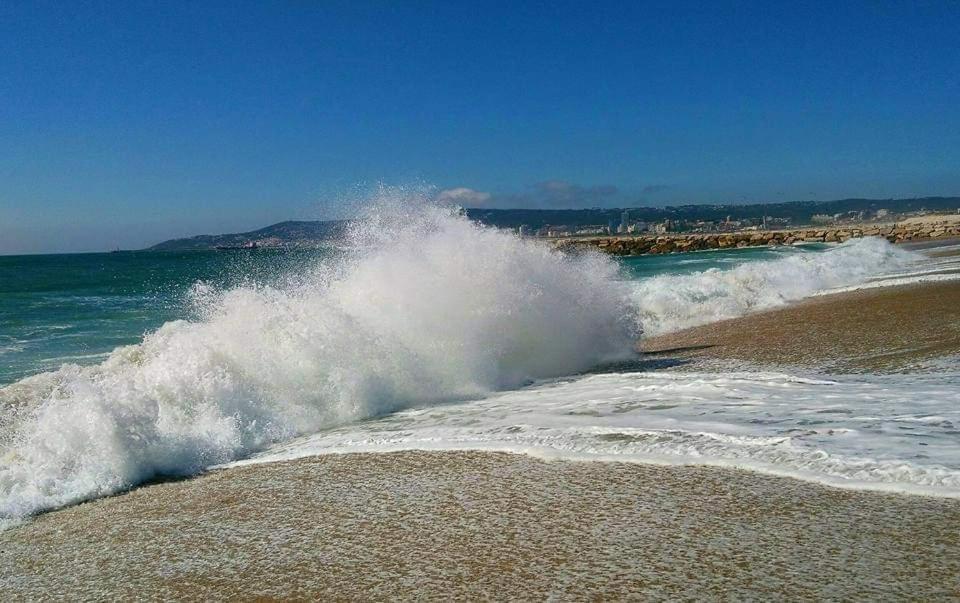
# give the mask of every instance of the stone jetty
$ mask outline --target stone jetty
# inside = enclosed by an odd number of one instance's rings
[[[591,248],[615,255],[634,255],[657,254],[744,247],[788,245],[804,243],[839,243],[854,238],[877,236],[883,237],[892,243],[960,236],[960,215],[918,217],[898,223],[884,224],[863,224],[805,228],[786,230],[767,230],[714,233],[671,233],[656,235],[631,235],[565,238],[557,240],[555,244],[558,248],[570,250]]]

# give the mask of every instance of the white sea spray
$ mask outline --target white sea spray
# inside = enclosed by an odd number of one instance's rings
[[[347,235],[342,256],[294,279],[284,288],[247,286],[218,292],[198,285],[194,293],[201,320],[168,322],[137,345],[117,349],[100,365],[84,367],[73,365],[20,381],[0,391],[0,423],[3,451],[0,461],[0,516],[12,518],[125,489],[160,475],[186,475],[245,455],[277,440],[413,406],[475,397],[538,379],[582,371],[603,362],[632,356],[637,325],[615,262],[598,255],[570,257],[505,232],[471,223],[454,209],[426,204],[419,194],[385,189]]]

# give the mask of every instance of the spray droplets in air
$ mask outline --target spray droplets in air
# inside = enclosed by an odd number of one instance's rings
[[[275,441],[407,407],[479,396],[493,390],[517,387],[530,380],[569,374],[632,355],[637,323],[615,263],[598,255],[566,256],[508,233],[469,222],[457,209],[430,203],[426,192],[381,188],[347,229],[339,246],[308,268],[271,286],[242,286],[220,291],[199,284],[191,299],[198,309],[196,321],[174,321],[147,335],[141,344],[118,349],[101,365],[83,368],[72,366],[27,379],[0,390],[5,448],[0,459],[0,516],[13,517],[118,491],[161,474],[187,474],[240,457]]]

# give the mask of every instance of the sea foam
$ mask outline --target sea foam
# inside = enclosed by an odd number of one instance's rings
[[[569,257],[508,233],[472,223],[453,209],[425,204],[418,194],[384,190],[345,237],[342,254],[293,279],[288,287],[241,287],[219,292],[197,285],[194,298],[203,318],[167,323],[137,345],[119,348],[97,366],[66,365],[57,371],[28,378],[0,390],[0,516],[10,518],[112,493],[163,475],[184,475],[246,455],[272,442],[412,406],[479,397],[491,391],[517,387],[531,380],[568,374],[632,355],[638,328],[615,262],[598,255]]]
[[[743,263],[728,269],[712,269],[690,274],[664,274],[638,281],[633,288],[633,302],[646,334],[651,336],[745,315],[752,312],[773,308],[839,287],[855,288],[882,273],[909,268],[923,258],[920,254],[895,247],[882,238],[873,237],[851,240],[825,251],[807,252],[792,250],[783,258]]]
[[[281,444],[238,464],[268,462],[329,453],[380,452],[416,449],[439,450],[493,450],[528,454],[551,459],[698,464],[741,468],[838,486],[960,498],[960,440],[956,437],[960,418],[960,376],[955,372],[925,375],[808,377],[772,372],[737,372],[715,373],[650,371],[646,372],[595,374],[549,381],[465,403],[402,411],[379,419],[341,427]]]

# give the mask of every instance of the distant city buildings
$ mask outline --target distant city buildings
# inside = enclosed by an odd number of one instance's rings
[[[589,226],[585,226],[578,229],[573,233],[578,236],[598,235],[609,234],[609,230],[608,226],[594,225]]]
[[[811,223],[818,224],[855,223],[871,220],[878,220],[886,218],[890,215],[889,209],[881,208],[874,211],[870,211],[860,210],[836,213],[831,215],[825,214],[814,214],[811,218]],[[916,214],[922,215],[925,213],[923,209]]]
[[[524,224],[515,229],[520,236],[532,236],[552,238],[616,235],[663,235],[669,233],[721,233],[749,231],[784,230],[806,225],[850,224],[910,215],[922,215],[927,212],[923,209],[907,213],[893,213],[888,208],[857,210],[834,213],[818,213],[796,223],[790,216],[763,215],[744,217],[728,215],[718,220],[706,219],[680,219],[670,218],[657,222],[650,222],[640,219],[631,219],[631,214],[640,210],[621,210],[618,219],[608,219],[607,224],[557,224],[534,227]],[[610,218],[608,214],[599,218],[603,219]]]

